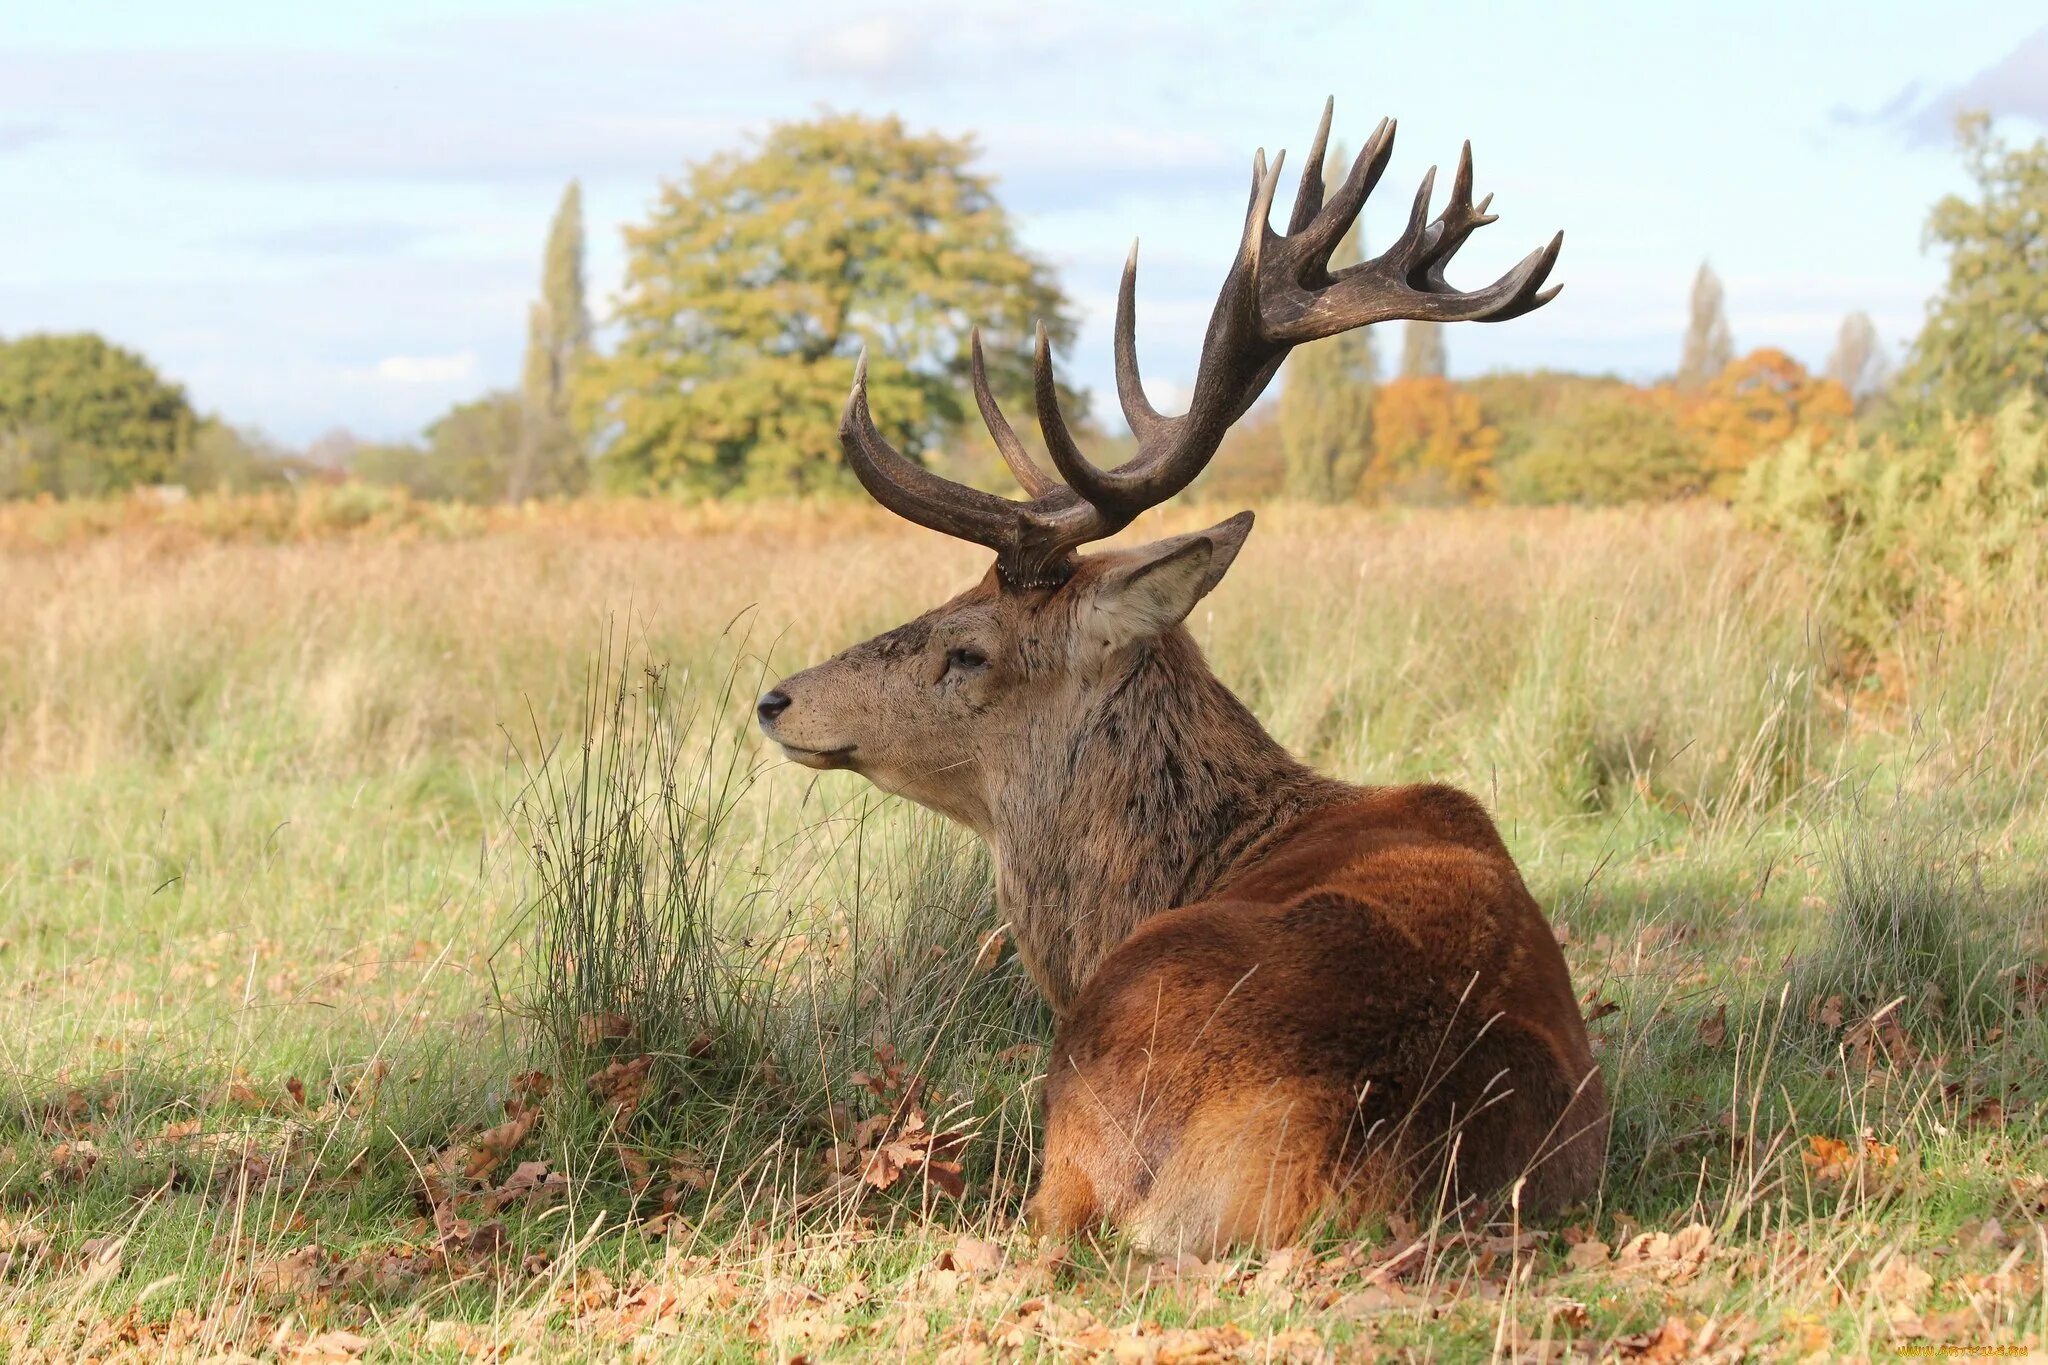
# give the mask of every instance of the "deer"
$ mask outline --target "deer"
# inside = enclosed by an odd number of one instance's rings
[[[1186,412],[1165,416],[1148,402],[1136,360],[1136,245],[1124,265],[1113,330],[1114,383],[1137,453],[1107,470],[1082,454],[1060,409],[1046,328],[1037,328],[1031,389],[1054,479],[1037,464],[991,394],[978,330],[970,334],[970,383],[984,424],[1028,500],[1018,501],[944,478],[902,454],[878,433],[867,402],[864,350],[839,425],[844,458],[869,495],[911,523],[993,550],[995,561],[975,585],[923,615],[780,681],[756,703],[761,730],[795,765],[850,772],[968,828],[992,853],[998,909],[1056,1024],[1041,1091],[1043,1152],[1025,1220],[1054,1237],[1120,1231],[1141,1249],[1209,1255],[1231,1246],[1282,1247],[1336,1220],[1514,1209],[1533,1216],[1586,1200],[1603,1174],[1608,1105],[1559,942],[1481,802],[1447,785],[1360,786],[1317,773],[1289,754],[1211,670],[1183,621],[1230,569],[1254,524],[1249,510],[1202,531],[1081,555],[1192,483],[1295,346],[1390,319],[1503,322],[1548,303],[1561,232],[1487,287],[1460,293],[1443,274],[1455,251],[1494,216],[1472,198],[1471,144],[1465,143],[1446,207],[1431,219],[1435,168],[1423,180],[1402,233],[1377,257],[1334,271],[1328,263],[1388,165],[1397,124],[1383,118],[1327,201],[1322,169],[1335,101],[1326,104],[1284,234],[1269,224],[1285,155],[1257,154],[1242,239],[1213,307]]]

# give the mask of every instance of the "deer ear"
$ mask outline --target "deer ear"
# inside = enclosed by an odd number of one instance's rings
[[[1100,643],[1111,650],[1161,634],[1180,623],[1200,600],[1220,582],[1247,537],[1254,519],[1248,510],[1203,531],[1172,537],[1119,554],[1091,591],[1086,629]]]

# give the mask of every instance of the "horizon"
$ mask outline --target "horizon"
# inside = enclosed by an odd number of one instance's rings
[[[623,273],[622,225],[642,220],[662,181],[783,121],[833,111],[899,115],[914,129],[974,135],[1026,248],[1052,263],[1082,325],[1061,372],[1104,405],[1115,282],[1132,238],[1143,239],[1138,320],[1155,402],[1176,406],[1239,228],[1252,150],[1290,150],[1286,199],[1327,94],[1337,99],[1333,139],[1354,150],[1384,113],[1401,120],[1394,160],[1365,216],[1368,250],[1389,239],[1426,167],[1450,169],[1465,138],[1501,221],[1466,248],[1456,282],[1482,284],[1562,228],[1559,300],[1508,328],[1455,328],[1447,337],[1452,376],[1537,367],[1651,378],[1675,366],[1693,272],[1704,259],[1723,277],[1738,352],[1774,345],[1818,369],[1844,315],[1867,311],[1896,360],[1944,272],[1919,239],[1930,206],[1968,181],[1948,129],[1958,109],[1986,108],[2009,139],[2029,142],[2048,126],[2048,25],[2016,4],[1977,3],[1935,26],[1903,6],[1642,14],[1622,5],[1581,5],[1562,15],[1324,11],[1273,20],[1238,4],[957,8],[909,3],[847,21],[812,3],[754,22],[701,7],[374,0],[350,13],[290,14],[236,0],[194,15],[108,2],[21,17],[0,56],[0,168],[13,190],[0,229],[0,334],[92,330],[145,355],[204,409],[297,446],[338,427],[375,441],[411,436],[452,404],[515,384],[550,211],[568,179],[584,183],[593,307],[602,321]],[[1243,78],[1188,90],[1188,75],[1229,69]]]

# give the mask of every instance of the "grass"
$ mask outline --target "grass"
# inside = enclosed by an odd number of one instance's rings
[[[1287,744],[1355,780],[1449,779],[1485,797],[1564,939],[1617,1106],[1613,1158],[1600,1200],[1551,1227],[1342,1229],[1299,1251],[1205,1265],[1145,1263],[1114,1243],[1047,1247],[1014,1227],[1032,1173],[1034,1078],[1051,1028],[999,931],[985,857],[951,829],[844,776],[791,769],[760,748],[746,711],[759,683],[902,619],[977,573],[979,554],[861,508],[688,509],[607,503],[483,514],[208,502],[0,509],[0,1336],[5,1356],[376,1358],[1062,1357],[1811,1358],[2043,1346],[2048,1160],[2043,1148],[2048,668],[2048,589],[1965,636],[1908,620],[1880,668],[1850,677],[1829,645],[1827,590],[1711,507],[1611,513],[1270,511],[1226,584],[1190,622],[1224,675]],[[1172,509],[1149,532],[1199,524],[1206,509]]]

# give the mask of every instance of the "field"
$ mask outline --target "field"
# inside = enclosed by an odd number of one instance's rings
[[[1829,588],[1713,506],[1606,512],[1271,510],[1192,627],[1222,674],[1286,744],[1355,781],[1450,780],[1487,801],[1565,945],[1617,1107],[1603,1196],[1554,1226],[1336,1228],[1308,1247],[1214,1263],[1148,1260],[1115,1243],[1049,1246],[1019,1228],[1048,1023],[999,932],[984,858],[955,832],[848,777],[786,766],[754,737],[747,706],[763,683],[924,608],[980,572],[981,554],[859,507],[698,510],[616,502],[466,514],[331,494],[328,502],[0,507],[0,1352],[5,1358],[544,1359],[1797,1359],[2040,1352],[2048,1341],[2047,1025],[2048,587],[1959,628],[1908,620],[1879,658],[1845,657],[1829,629]],[[1150,534],[1217,520],[1223,507],[1160,513]]]

